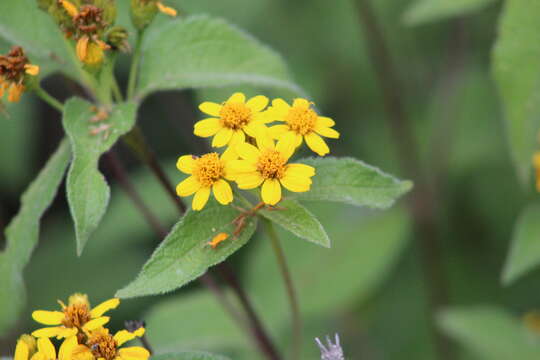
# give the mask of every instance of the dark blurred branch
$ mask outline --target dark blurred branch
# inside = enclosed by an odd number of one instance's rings
[[[442,267],[440,241],[437,225],[435,200],[433,190],[421,164],[418,152],[418,145],[415,140],[411,123],[405,111],[402,101],[403,92],[383,34],[371,7],[370,0],[356,0],[358,15],[368,47],[368,54],[376,71],[383,95],[387,117],[396,146],[401,166],[406,175],[415,181],[415,187],[408,204],[414,220],[414,226],[420,245],[423,273],[426,279],[429,293],[431,327],[435,335],[435,344],[439,359],[451,359],[450,344],[446,337],[437,330],[435,322],[435,313],[448,303],[448,286],[446,276]]]

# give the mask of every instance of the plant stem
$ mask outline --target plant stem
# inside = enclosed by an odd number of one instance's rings
[[[63,104],[53,97],[48,93],[38,84],[34,89],[35,93],[44,101],[52,107],[59,111],[61,114],[63,111]]]
[[[119,159],[114,149],[112,149],[104,155],[112,171],[120,186],[121,186],[148,223],[160,238],[164,238],[167,234],[167,230],[165,229],[157,218],[146,205],[130,181],[126,171]]]
[[[418,152],[418,146],[413,135],[411,124],[402,104],[402,91],[392,59],[387,47],[385,39],[374,14],[369,0],[356,0],[357,12],[367,42],[368,52],[378,77],[384,99],[387,117],[397,149],[401,167],[405,173],[415,181],[415,187],[408,205],[414,221],[414,226],[419,242],[423,272],[429,293],[430,317],[430,324],[435,340],[435,346],[439,359],[453,359],[450,343],[446,337],[438,331],[435,322],[435,315],[448,301],[448,286],[441,259],[440,238],[436,220],[437,208],[433,188],[429,180],[425,175]]]
[[[291,312],[293,328],[293,335],[292,358],[294,360],[300,360],[301,356],[302,340],[302,321],[298,299],[290,272],[286,260],[285,254],[280,242],[279,238],[271,221],[264,219],[265,227],[267,234],[271,241],[272,246],[282,278],[285,284]]]
[[[139,126],[136,125],[129,133],[124,136],[124,141],[128,146],[137,156],[141,161],[149,167],[178,209],[181,215],[183,215],[187,209],[186,206],[182,200],[177,194],[172,184],[159,163],[154,153],[146,141]]]
[[[113,74],[113,81],[112,86],[113,94],[115,98],[116,102],[122,102],[123,100],[123,96],[119,85],[117,80],[115,76]]]
[[[137,34],[136,41],[132,61],[130,68],[127,91],[127,100],[131,100],[134,94],[136,84],[138,75],[138,71],[141,55],[141,48],[144,32],[140,30]]]
[[[280,360],[281,358],[272,342],[268,336],[261,321],[257,315],[247,295],[241,286],[236,276],[233,271],[227,263],[223,262],[219,266],[221,276],[226,281],[236,294],[246,313],[250,322],[252,333],[262,353],[270,360]]]

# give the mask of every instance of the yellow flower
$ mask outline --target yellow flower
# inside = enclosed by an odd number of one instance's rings
[[[236,145],[245,141],[245,134],[255,138],[259,136],[261,131],[266,129],[265,124],[269,122],[265,112],[263,112],[269,101],[267,97],[261,95],[253,97],[246,101],[244,93],[234,93],[224,104],[219,104],[211,102],[203,102],[199,107],[200,111],[214,117],[198,121],[194,127],[194,134],[201,137],[207,137],[214,136],[212,143],[212,147],[221,147],[227,145]]]
[[[77,41],[76,48],[76,54],[80,61],[86,64],[91,65],[95,65],[101,63],[104,57],[104,51],[110,49],[110,46],[104,42],[98,39],[96,40],[91,39],[87,36],[83,36]]]
[[[77,293],[69,297],[67,307],[63,302],[59,301],[63,311],[53,311],[37,310],[32,313],[33,320],[45,325],[57,325],[52,327],[47,327],[39,329],[33,332],[32,335],[39,338],[44,337],[49,337],[66,338],[75,335],[80,331],[85,332],[93,330],[101,327],[108,322],[110,318],[102,315],[107,311],[115,308],[119,305],[120,299],[113,298],[103,302],[94,308],[90,308],[90,304],[87,295]]]
[[[277,140],[287,133],[294,137],[296,148],[302,144],[302,139],[304,139],[309,148],[319,155],[324,156],[330,152],[328,146],[321,136],[331,138],[339,138],[340,134],[331,127],[336,124],[333,120],[327,117],[319,116],[311,107],[311,103],[304,99],[299,98],[294,100],[292,107],[282,99],[276,99],[272,101],[272,105],[268,111],[268,114],[272,120],[282,121],[286,123],[273,126],[269,129],[272,136]]]
[[[132,347],[118,348],[123,344],[135,338],[144,335],[145,329],[141,327],[134,332],[124,330],[118,331],[114,336],[109,333],[108,329],[104,328],[99,328],[88,333],[88,339],[85,345],[79,345],[72,351],[72,360],[92,360],[96,359],[103,360],[147,360],[150,356],[149,352],[145,348],[136,346]]]
[[[49,338],[39,338],[37,341],[37,350],[36,347],[36,340],[27,335],[24,335],[18,340],[15,352],[14,359],[15,360],[71,360],[71,355],[73,350],[77,344],[77,338],[73,336],[67,339],[62,344],[59,350],[58,357],[57,356],[55,348]]]
[[[254,189],[262,184],[261,193],[262,201],[267,204],[274,205],[281,200],[281,185],[292,192],[305,192],[309,190],[312,182],[311,177],[315,175],[315,168],[304,164],[288,164],[288,160],[293,154],[295,147],[290,137],[284,137],[279,140],[276,145],[273,140],[262,137],[257,140],[258,148],[248,143],[239,144],[236,148],[237,153],[242,160],[231,160],[230,167],[232,174],[240,189]]]
[[[536,171],[536,188],[540,193],[540,152],[537,152],[533,157],[533,165]]]
[[[225,206],[233,201],[233,195],[232,190],[229,184],[225,179],[232,180],[228,168],[228,164],[231,159],[229,156],[233,152],[226,152],[220,156],[216,153],[209,153],[199,157],[191,155],[185,155],[180,157],[177,162],[177,168],[182,172],[191,175],[180,183],[178,185],[176,189],[178,195],[182,197],[188,196],[195,194],[192,201],[192,206],[193,210],[201,210],[207,202],[212,190],[217,201]]]

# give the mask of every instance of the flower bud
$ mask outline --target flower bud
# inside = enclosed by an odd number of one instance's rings
[[[108,31],[106,35],[106,40],[107,44],[111,46],[115,50],[119,50],[122,52],[129,52],[130,50],[129,42],[127,40],[129,35],[127,31],[124,27],[119,26],[115,26]]]
[[[149,0],[131,0],[131,15],[132,21],[135,26],[138,30],[142,30],[148,26],[152,22],[158,11],[155,1]]]

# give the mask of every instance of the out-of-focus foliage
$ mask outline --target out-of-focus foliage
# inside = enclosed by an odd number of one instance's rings
[[[416,0],[404,14],[403,18],[405,23],[409,25],[418,25],[431,22],[440,21],[449,18],[461,16],[478,11],[484,8],[496,0]]]

